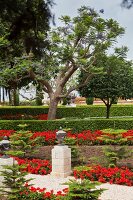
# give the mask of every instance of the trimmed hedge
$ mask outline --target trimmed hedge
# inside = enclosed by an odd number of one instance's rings
[[[18,130],[23,129],[18,126],[16,125],[22,124],[26,124],[29,126],[25,128],[24,129],[25,130],[40,131],[51,130],[55,130],[59,129],[60,125],[63,129],[71,128],[73,132],[79,132],[83,130],[89,130],[87,129],[94,130],[101,130],[107,128],[125,129],[130,130],[128,129],[133,129],[133,119],[97,119],[85,120],[81,119],[83,120],[56,120],[52,121],[50,120],[46,121],[40,120],[2,120],[0,122],[0,129],[4,129],[8,130],[12,129],[14,130]]]
[[[14,106],[16,107],[12,106],[4,106],[0,107],[0,116],[3,115],[14,115],[21,114],[34,115],[43,114],[47,114],[48,112],[48,105],[47,107],[45,106],[46,107],[42,106]]]
[[[106,108],[105,106],[93,105],[91,105],[89,106],[68,107],[58,107],[57,112],[57,118],[74,117],[80,118],[93,117],[105,117],[106,115]],[[7,115],[12,114],[10,115],[21,114],[35,115],[42,114],[47,114],[48,112],[48,106],[36,106],[32,107],[28,106],[27,107],[23,106],[17,106],[15,107],[0,107],[0,115]],[[133,105],[114,105],[111,107],[111,111],[110,116],[133,116]]]

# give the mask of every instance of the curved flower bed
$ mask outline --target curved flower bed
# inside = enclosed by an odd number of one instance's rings
[[[31,159],[26,159],[14,158],[17,160],[18,164],[18,165],[22,165],[26,167],[23,168],[23,171],[34,174],[46,175],[50,173],[52,168],[52,167],[49,161],[47,160],[35,159],[29,160]]]
[[[133,186],[133,171],[132,171],[125,167],[119,168],[118,167],[110,168],[103,167],[99,165],[95,166],[89,166],[85,169],[82,170],[82,167],[79,171],[79,169],[74,169],[73,173],[75,178],[77,179],[78,178],[84,179],[84,178],[88,179],[92,181],[98,181],[104,183],[108,182],[111,184],[118,184],[122,185]],[[48,160],[34,159],[30,160],[28,159],[24,159],[16,158],[16,161],[17,159],[19,165],[24,165],[23,171],[34,174],[46,175],[50,173],[52,168],[51,164],[50,163]]]
[[[129,170],[129,169],[124,167],[120,168],[117,167],[113,168],[106,168],[99,165],[91,167],[90,168],[89,170],[89,166],[87,170],[76,170],[76,169],[73,171],[75,179],[79,178],[84,179],[84,178],[88,179],[92,181],[96,181],[104,183],[109,182],[111,184],[118,184],[122,185],[133,186],[133,171]]]

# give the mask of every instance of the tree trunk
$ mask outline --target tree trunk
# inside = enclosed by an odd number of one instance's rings
[[[11,100],[12,106],[18,106],[19,104],[19,96],[18,91],[15,87],[13,90],[12,88],[11,95]]]
[[[110,111],[111,105],[110,104],[106,104],[106,118],[109,119],[110,115]]]
[[[56,115],[58,103],[60,99],[55,97],[55,98],[50,99],[49,109],[48,114],[48,120],[52,120],[56,119]]]
[[[36,88],[36,105],[39,106],[44,104],[42,102],[43,98],[42,90],[39,84]]]

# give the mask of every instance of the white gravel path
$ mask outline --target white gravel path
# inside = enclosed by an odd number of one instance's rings
[[[113,184],[104,183],[97,187],[98,188],[104,188],[109,190],[104,191],[101,196],[100,199],[101,200],[133,200],[133,187],[124,186]],[[28,176],[27,174],[27,178],[33,178],[35,179],[30,182],[34,184],[34,187],[46,188],[48,190],[46,191],[54,190],[55,193],[60,190],[65,189],[63,188],[69,187],[66,185],[61,185],[64,183],[69,181],[69,179],[73,179],[73,177],[62,178],[58,178],[58,179],[54,177],[49,174],[50,175],[41,176],[43,175],[34,175],[29,174]]]

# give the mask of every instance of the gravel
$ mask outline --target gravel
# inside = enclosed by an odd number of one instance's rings
[[[29,174],[28,173],[27,178],[35,178],[30,183],[34,184],[34,187],[46,188],[48,190],[46,191],[54,190],[55,193],[60,190],[65,189],[63,188],[69,187],[65,184],[62,184],[67,182],[71,179],[73,179],[75,178],[71,176],[66,178],[56,178],[49,174],[44,176],[40,175]],[[103,188],[107,189],[107,190],[103,192],[99,199],[102,200],[133,200],[133,187],[124,186],[113,184],[104,183],[99,186],[96,187],[99,188]]]

